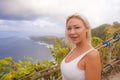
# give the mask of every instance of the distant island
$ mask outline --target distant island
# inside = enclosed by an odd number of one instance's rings
[[[62,39],[62,38],[54,36],[31,36],[30,39],[38,42],[50,44],[54,44],[54,40],[57,39]]]

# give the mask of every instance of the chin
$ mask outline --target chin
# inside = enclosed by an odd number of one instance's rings
[[[76,45],[81,43],[81,41],[75,40],[77,41],[72,41],[72,43]]]
[[[72,41],[72,43],[76,45],[77,44],[78,44],[80,43],[76,41]]]

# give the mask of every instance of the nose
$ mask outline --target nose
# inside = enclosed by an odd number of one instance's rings
[[[75,34],[75,29],[71,29],[70,32],[70,34]]]

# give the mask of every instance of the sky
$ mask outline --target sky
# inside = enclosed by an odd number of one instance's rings
[[[64,35],[65,27],[65,21],[68,16],[74,14],[74,13],[78,13],[86,17],[90,24],[92,28],[94,28],[102,24],[109,23],[107,24],[111,24],[116,21],[120,22],[120,0],[0,0],[0,31],[15,31],[32,32],[46,34],[57,34]]]

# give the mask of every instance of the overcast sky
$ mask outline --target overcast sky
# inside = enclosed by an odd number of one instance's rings
[[[102,24],[106,23],[111,24],[115,21],[116,21],[120,22],[120,0],[0,0],[0,32],[1,30],[6,31],[26,31],[42,33],[47,34],[64,34],[65,26],[65,21],[66,17],[72,14],[76,13],[80,13],[87,18],[90,23],[91,27],[94,28]]]

